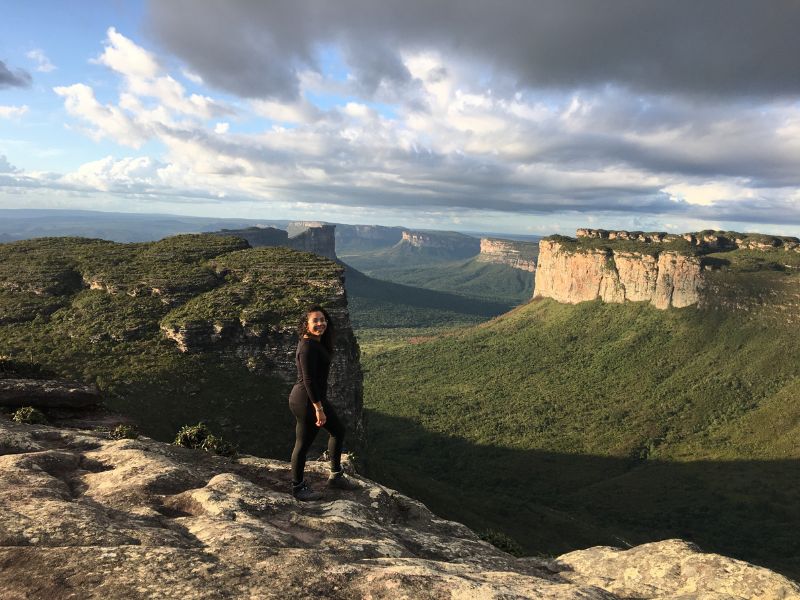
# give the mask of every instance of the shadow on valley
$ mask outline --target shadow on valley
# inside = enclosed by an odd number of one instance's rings
[[[352,304],[353,299],[365,305],[363,310],[391,311],[386,326],[418,326],[427,324],[425,317],[430,318],[431,311],[440,311],[449,315],[454,314],[477,317],[481,320],[501,314],[513,307],[513,303],[482,300],[451,293],[431,290],[413,286],[394,283],[370,277],[346,264],[345,275],[348,295]],[[352,309],[354,324],[360,311]]]
[[[500,530],[518,542],[528,553],[554,555],[595,545],[627,546],[676,537],[696,543],[702,550],[727,555],[771,568],[796,579],[800,578],[800,468],[799,460],[759,460],[674,462],[566,454],[483,445],[429,431],[412,421],[368,410],[368,461],[365,475],[420,500],[440,516],[463,522],[476,531]]]

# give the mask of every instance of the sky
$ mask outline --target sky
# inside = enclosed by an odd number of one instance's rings
[[[793,0],[669,0],[491,0],[246,0],[71,1],[0,2],[0,208],[56,208],[265,219],[306,219],[468,231],[490,230],[524,234],[571,233],[577,227],[674,231],[717,229],[800,235],[800,2]]]

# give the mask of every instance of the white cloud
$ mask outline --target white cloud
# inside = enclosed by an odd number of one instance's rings
[[[28,52],[26,56],[37,63],[36,71],[46,73],[51,72],[56,69],[42,49],[35,49]]]
[[[224,134],[228,132],[229,130],[230,124],[227,122],[217,122],[214,128],[214,132],[218,134]]]
[[[106,46],[103,53],[95,59],[96,63],[106,66],[123,76],[125,80],[128,93],[139,98],[153,98],[161,105],[181,116],[208,119],[232,112],[230,108],[208,97],[197,94],[186,95],[185,88],[174,78],[164,73],[154,55],[138,45],[111,27],[107,32]]]
[[[61,86],[54,88],[55,93],[65,98],[65,106],[69,114],[87,121],[94,128],[86,130],[92,138],[98,140],[108,136],[122,144],[137,148],[147,141],[150,134],[142,124],[118,107],[108,104],[103,105],[96,99],[92,88],[84,84],[76,84],[69,86]]]
[[[19,106],[9,105],[0,105],[0,118],[4,118],[8,119],[20,117],[24,115],[29,111],[29,107],[26,105]]]

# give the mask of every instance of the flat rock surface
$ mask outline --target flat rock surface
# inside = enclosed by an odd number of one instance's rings
[[[358,491],[327,491],[322,501],[300,503],[291,497],[288,463],[249,456],[231,459],[171,446],[145,438],[115,441],[98,432],[19,424],[0,419],[0,599],[169,598],[332,598],[401,599],[546,598],[583,599],[648,598],[779,599],[800,598],[800,588],[788,579],[760,567],[701,551],[679,539],[647,544],[624,551],[602,547],[570,553],[553,560],[512,557],[480,539],[464,525],[436,517],[423,504],[369,480],[354,475]],[[325,464],[310,461],[307,471],[312,485],[321,489],[326,476]]]

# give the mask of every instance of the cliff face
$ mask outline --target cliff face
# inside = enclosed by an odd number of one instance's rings
[[[647,254],[599,249],[576,251],[565,248],[563,244],[552,240],[541,240],[539,247],[539,254],[534,297],[548,297],[564,303],[575,303],[599,298],[607,302],[646,301],[661,309],[672,306],[678,308],[695,304],[699,301],[703,283],[701,261],[696,257],[683,255],[671,252],[663,252],[655,256]]]
[[[477,259],[482,262],[488,262],[507,265],[524,271],[535,272],[536,268],[536,258],[538,254],[538,244],[531,242],[524,242],[498,239],[494,238],[480,238],[480,253]]]
[[[287,229],[289,233],[288,246],[294,249],[313,253],[334,260],[337,258],[336,254],[335,231],[336,226],[315,222],[302,221],[290,223]]]
[[[534,297],[549,297],[561,302],[574,303],[599,298],[607,302],[646,301],[661,309],[697,305],[703,308],[734,310],[794,322],[800,319],[800,242],[799,238],[720,231],[704,231],[679,235],[660,232],[610,231],[599,229],[578,229],[576,239],[555,236],[541,241]]]
[[[572,552],[553,559],[530,557],[516,558],[492,546],[462,524],[437,518],[423,504],[367,479],[352,475],[359,488],[353,491],[328,491],[323,501],[300,503],[291,498],[289,464],[245,455],[232,459],[159,443],[147,438],[112,440],[103,432],[16,424],[0,417],[0,561],[3,567],[0,594],[3,598],[166,598],[201,599],[234,598],[327,599],[380,598],[595,599],[704,597],[711,598],[799,598],[800,586],[772,571],[718,555],[702,553],[697,547],[677,539],[647,544],[624,550],[602,547]],[[309,481],[318,488],[325,479],[327,465],[311,461],[306,468]]]

